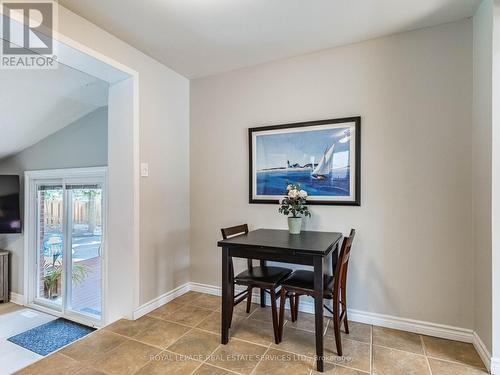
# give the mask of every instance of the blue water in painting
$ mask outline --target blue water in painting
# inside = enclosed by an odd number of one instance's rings
[[[314,179],[311,175],[311,170],[299,171],[292,171],[284,169],[283,170],[261,171],[257,172],[257,195],[283,195],[286,189],[287,183],[299,183],[302,189],[306,190],[309,196],[350,196],[350,180],[349,171],[342,171],[338,173],[332,172],[328,178],[321,180]]]

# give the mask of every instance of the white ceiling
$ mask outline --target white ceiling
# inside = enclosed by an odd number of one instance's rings
[[[34,144],[94,110],[107,104],[108,84],[91,76],[60,64],[58,69],[52,70],[0,70],[0,80],[1,84],[0,97],[0,159],[14,154]]]
[[[289,57],[404,31],[426,27],[470,17],[481,0],[140,0],[59,0],[61,4],[185,76],[191,78],[214,74],[281,58]]]

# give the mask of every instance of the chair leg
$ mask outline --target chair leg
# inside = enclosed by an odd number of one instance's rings
[[[266,306],[265,300],[266,302],[265,293],[265,289],[261,288],[260,291],[260,304],[261,308],[265,308]]]
[[[339,306],[337,305],[338,306],[333,306],[334,308],[333,320],[334,324],[334,331],[336,347],[338,356],[342,356],[342,349],[341,340],[340,325],[341,323],[339,317]]]
[[[279,328],[278,315],[277,311],[276,294],[276,290],[273,288],[270,289],[271,297],[271,302],[272,314],[273,326],[275,341],[276,344],[279,344],[280,341],[279,336],[279,331],[278,333]]]
[[[346,335],[347,334],[349,334],[348,320],[347,311],[346,292],[346,288],[342,288],[342,294],[341,292],[342,298],[343,305],[342,303],[342,305],[344,313],[344,317],[343,321]]]
[[[347,334],[349,334],[348,317],[347,313],[347,309],[344,310],[344,317],[343,321],[346,335]],[[345,306],[343,307],[345,308]]]
[[[298,320],[299,302],[300,295],[299,294],[295,294],[294,308],[295,320],[296,321]]]
[[[291,317],[291,321],[294,322],[296,321],[295,313],[295,309],[293,301],[293,296],[291,294],[287,297],[289,298],[290,312]]]
[[[280,301],[279,322],[279,331],[278,329],[279,337],[279,341],[281,342],[283,337],[284,317],[285,306],[287,294],[285,289],[282,286],[281,291]],[[290,304],[292,300],[291,296],[290,295]],[[292,320],[293,318],[293,312],[292,314]],[[292,306],[290,310],[292,311]]]
[[[251,306],[252,300],[252,293],[253,289],[252,287],[248,287],[247,290],[247,301],[246,312],[247,314],[250,313]]]

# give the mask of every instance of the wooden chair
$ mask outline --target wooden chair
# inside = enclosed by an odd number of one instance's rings
[[[348,267],[352,243],[355,235],[355,230],[351,229],[349,237],[344,238],[338,259],[332,258],[332,268],[334,270],[334,276],[326,276],[324,282],[324,298],[333,300],[333,312],[328,306],[323,305],[333,316],[334,330],[336,346],[338,355],[342,357],[342,350],[340,328],[343,322],[347,334],[349,333],[347,312],[346,289]],[[306,295],[314,297],[314,272],[306,270],[298,270],[294,272],[282,282],[280,307],[279,328],[280,342],[283,336],[284,314],[284,302],[288,296],[294,300],[291,310],[292,320],[298,319],[299,296]]]
[[[247,301],[246,312],[249,313],[252,301],[252,292],[255,287],[261,290],[261,296],[266,292],[270,294],[272,315],[274,335],[276,344],[279,344],[279,324],[277,306],[277,299],[279,295],[276,291],[280,284],[280,282],[292,273],[291,269],[280,267],[269,267],[262,260],[259,266],[254,266],[252,259],[247,259],[247,269],[234,277],[234,268],[231,257],[231,263],[230,267],[231,277],[233,281],[232,288],[233,303],[230,315],[232,320],[233,311],[235,306],[246,299]],[[248,228],[247,224],[221,229],[223,239],[225,239],[239,235],[248,234]],[[247,286],[247,289],[235,295],[235,285]],[[264,298],[261,298],[261,307],[265,307]]]

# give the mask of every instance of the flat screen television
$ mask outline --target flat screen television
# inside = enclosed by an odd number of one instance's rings
[[[18,175],[0,175],[0,233],[4,234],[7,233],[21,233],[20,201],[20,180]]]

